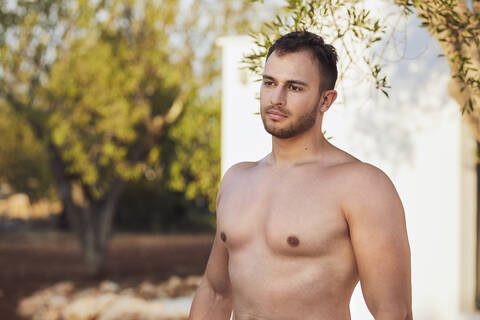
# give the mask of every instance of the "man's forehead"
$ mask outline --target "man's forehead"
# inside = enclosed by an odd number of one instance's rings
[[[316,78],[318,82],[318,64],[310,51],[306,50],[301,50],[303,51],[283,53],[279,54],[274,51],[267,60],[265,66],[264,73],[272,77],[277,78],[308,80],[312,81]]]

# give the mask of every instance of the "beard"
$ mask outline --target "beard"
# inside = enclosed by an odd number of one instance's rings
[[[272,120],[268,119],[266,115],[267,111],[272,109],[282,113],[288,116],[291,114],[286,110],[281,107],[275,107],[271,105],[264,108],[263,112],[261,112],[261,116],[265,130],[273,136],[282,139],[286,139],[294,137],[305,132],[314,126],[316,122],[316,118],[318,109],[318,103],[316,103],[311,111],[301,115],[297,120],[289,124],[285,127],[277,127],[276,122],[272,123]]]

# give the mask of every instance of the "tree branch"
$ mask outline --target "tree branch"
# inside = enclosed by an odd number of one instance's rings
[[[165,121],[167,125],[169,125],[173,123],[178,119],[182,112],[183,111],[187,96],[188,96],[188,91],[184,89],[177,95],[177,96],[170,107],[168,112],[165,117]]]

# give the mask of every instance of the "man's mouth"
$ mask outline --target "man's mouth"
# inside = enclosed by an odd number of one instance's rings
[[[282,120],[287,118],[287,115],[284,114],[273,110],[270,110],[266,112],[269,118],[273,120]]]

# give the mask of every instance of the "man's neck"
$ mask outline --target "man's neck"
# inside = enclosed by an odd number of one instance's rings
[[[268,161],[274,166],[279,167],[287,167],[318,160],[327,150],[331,145],[323,135],[321,132],[318,134],[314,134],[310,131],[305,133],[288,139],[281,139],[276,137],[272,137],[272,151]]]

